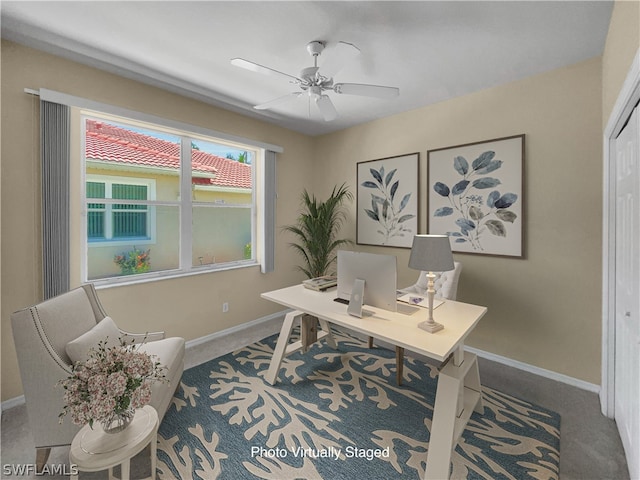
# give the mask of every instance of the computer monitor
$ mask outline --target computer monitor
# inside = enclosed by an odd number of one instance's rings
[[[396,294],[397,276],[396,257],[392,255],[385,255],[339,250],[337,254],[337,292],[339,298],[346,301],[350,300],[353,287],[356,279],[364,280],[364,295],[363,304],[395,312],[397,308]]]

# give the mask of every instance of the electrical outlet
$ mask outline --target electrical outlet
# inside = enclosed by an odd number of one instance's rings
[[[229,304],[228,302],[224,302],[222,305],[222,311],[223,313],[227,313],[229,310]]]

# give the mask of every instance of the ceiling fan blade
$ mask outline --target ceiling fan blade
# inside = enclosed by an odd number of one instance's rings
[[[334,85],[334,91],[339,94],[356,95],[379,98],[393,98],[399,96],[399,89],[396,87],[349,83],[338,83]]]
[[[322,95],[317,97],[315,101],[325,121],[329,122],[330,121],[334,120],[339,116],[330,98],[326,95]]]
[[[297,98],[304,93],[302,92],[294,92],[281,97],[280,97],[264,103],[252,107],[257,110],[265,110],[280,105]]]
[[[238,58],[231,59],[231,64],[235,66],[249,70],[254,72],[266,75],[277,77],[283,77],[295,83],[299,83],[302,81],[296,77],[250,61],[244,59]]]
[[[360,50],[355,45],[341,41],[333,48],[326,52],[327,57],[321,66],[321,71],[322,75],[328,78],[332,78],[346,65],[360,54]]]

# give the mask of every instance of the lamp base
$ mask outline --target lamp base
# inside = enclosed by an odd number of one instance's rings
[[[444,328],[442,324],[435,322],[423,321],[418,324],[418,328],[425,330],[430,333],[434,333],[439,331],[443,329]]]

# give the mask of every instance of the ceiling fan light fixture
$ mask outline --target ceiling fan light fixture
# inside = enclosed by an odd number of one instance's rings
[[[320,67],[314,66],[310,67],[307,67],[302,69],[300,73],[300,78],[310,83],[313,83],[317,75],[319,68]]]
[[[308,93],[311,98],[317,101],[322,95],[322,91],[320,86],[312,86],[308,88]]]

